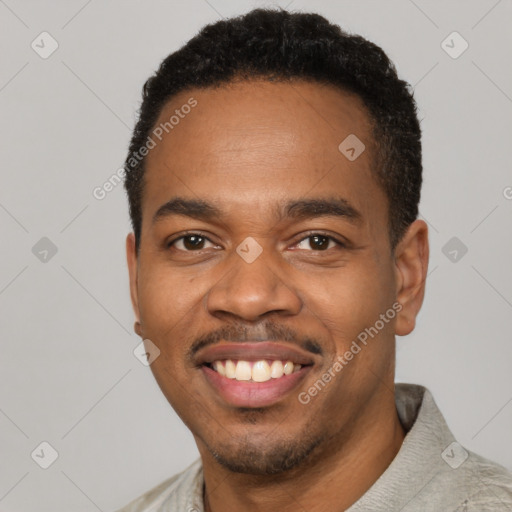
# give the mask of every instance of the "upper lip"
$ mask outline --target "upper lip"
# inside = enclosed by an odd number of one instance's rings
[[[314,363],[312,355],[297,346],[282,342],[270,341],[262,341],[258,342],[245,342],[241,343],[223,342],[199,350],[195,358],[197,364],[200,365],[212,362],[218,360],[235,360],[256,361],[265,359],[291,361],[294,363],[304,365],[310,365]]]

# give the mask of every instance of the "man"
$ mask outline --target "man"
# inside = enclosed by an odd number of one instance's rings
[[[512,510],[512,477],[505,469],[466,450],[455,441],[428,391],[418,385],[394,385],[395,335],[409,335],[423,300],[429,253],[427,225],[417,218],[422,172],[420,130],[413,97],[382,50],[361,37],[348,35],[318,15],[256,9],[244,16],[209,25],[181,49],[168,57],[145,86],[142,106],[125,167],[133,231],[126,240],[136,332],[143,338],[153,374],[167,399],[194,435],[201,458],[192,466],[128,505],[123,511],[361,511],[479,511]]]

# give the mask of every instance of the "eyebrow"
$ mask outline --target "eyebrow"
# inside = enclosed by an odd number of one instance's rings
[[[278,208],[278,216],[280,220],[287,218],[300,220],[325,216],[337,217],[345,219],[354,224],[359,224],[362,220],[362,214],[344,198],[334,197],[335,198],[309,199],[293,200]],[[177,197],[163,204],[156,212],[153,217],[153,223],[173,215],[178,215],[185,216],[199,220],[208,221],[216,217],[222,217],[222,210],[207,201]]]
[[[363,218],[361,213],[345,199],[336,197],[327,199],[306,199],[289,202],[284,209],[284,217],[289,217],[300,220],[324,216],[339,217],[347,220],[354,224],[360,224]]]

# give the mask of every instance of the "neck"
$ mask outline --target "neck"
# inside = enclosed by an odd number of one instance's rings
[[[345,433],[334,436],[323,444],[308,460],[305,464],[284,473],[276,475],[252,475],[233,473],[218,464],[209,453],[200,449],[203,462],[203,470],[205,485],[205,512],[213,512],[239,510],[250,512],[262,512],[271,509],[287,512],[295,511],[299,508],[313,512],[345,510],[358,500],[373,484],[387,468],[398,452],[406,435],[397,415],[394,398],[386,407],[368,421],[354,426],[349,437]]]

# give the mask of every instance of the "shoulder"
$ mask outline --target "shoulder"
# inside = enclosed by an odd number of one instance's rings
[[[169,510],[176,510],[172,507],[188,507],[188,502],[192,503],[197,497],[197,493],[202,489],[202,466],[199,458],[185,470],[162,482],[141,496],[132,501],[127,505],[115,512],[161,512]]]
[[[466,499],[461,503],[457,512],[473,512],[512,511],[512,473],[502,466],[479,455],[469,451],[467,463],[463,465],[465,474],[461,484],[470,483]]]

